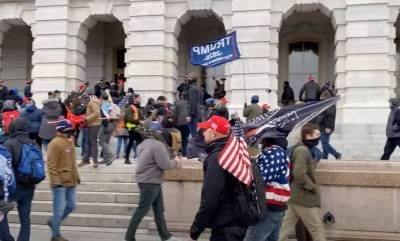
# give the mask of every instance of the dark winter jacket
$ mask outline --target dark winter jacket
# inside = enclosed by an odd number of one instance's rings
[[[27,119],[21,118],[16,120],[10,125],[10,136],[8,140],[4,143],[4,145],[9,151],[11,153],[13,166],[14,170],[17,170],[18,167],[20,162],[22,147],[23,144],[35,144],[35,143],[31,138],[30,140],[28,131],[29,127],[29,122]],[[17,186],[18,184],[26,186],[26,184],[19,183],[17,178]]]
[[[307,102],[308,101],[315,101],[319,100],[320,94],[320,86],[316,83],[313,81],[308,81],[308,82],[304,84],[300,91],[299,98],[299,99]],[[303,94],[305,94],[305,96],[303,99]]]
[[[173,116],[174,122],[176,126],[180,126],[187,125],[188,123],[186,119],[187,116],[189,116],[188,107],[188,101],[184,99],[177,101],[175,107],[173,114]]]
[[[387,138],[391,138],[400,137],[400,101],[394,98],[392,99],[390,99],[391,107],[391,111],[389,115],[387,124],[386,128],[386,132]]]
[[[188,92],[189,99],[188,100],[189,104],[188,107],[188,111],[191,118],[201,120],[202,116],[202,111],[204,103],[203,100],[203,91],[200,86],[199,87],[195,81],[194,83],[190,84]]]
[[[20,118],[25,118],[29,120],[29,133],[39,133],[40,128],[42,119],[42,114],[43,116],[42,110],[33,105],[34,106],[28,106],[24,109],[22,110]]]
[[[47,122],[57,121],[61,114],[61,108],[57,98],[52,98],[44,101],[43,102],[43,106],[42,111],[43,113],[42,120],[39,132],[39,136],[40,138],[49,140],[54,138],[56,134],[55,128],[56,126],[57,125],[53,124]]]
[[[295,100],[294,92],[292,88],[289,86],[284,86],[284,91],[283,91],[281,99],[282,103],[282,104],[287,105],[291,102],[294,102]]]
[[[327,128],[331,129],[332,131],[335,129],[336,111],[336,105],[334,105],[330,107],[322,113],[321,114],[318,119],[319,119],[319,125],[321,130],[323,131]]]
[[[31,87],[31,85],[26,85],[24,88],[24,95],[25,97],[29,97],[32,96]]]
[[[8,94],[8,88],[6,86],[2,85],[0,85],[0,100],[5,100],[5,98]]]
[[[232,226],[241,226],[240,221],[236,218],[232,210],[233,202],[233,191],[238,183],[232,175],[222,169],[217,159],[220,153],[225,146],[229,138],[222,138],[224,139],[219,139],[207,145],[206,151],[208,155],[203,164],[204,180],[202,190],[200,207],[195,217],[195,219],[190,229],[190,237],[196,241],[205,228],[217,229]]]
[[[18,91],[16,88],[12,88],[12,90],[11,88],[8,94],[5,98],[5,100],[13,100],[15,103],[22,104],[22,98],[23,97],[19,96]]]

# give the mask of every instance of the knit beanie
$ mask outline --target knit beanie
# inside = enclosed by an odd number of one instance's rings
[[[255,95],[251,97],[251,103],[258,103],[259,101],[259,96],[257,95]]]

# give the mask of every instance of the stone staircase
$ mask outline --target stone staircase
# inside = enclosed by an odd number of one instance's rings
[[[91,166],[87,166],[79,168],[81,180],[81,184],[77,187],[77,209],[63,222],[62,226],[87,227],[94,227],[108,229],[127,229],[131,217],[139,201],[139,189],[134,177],[135,165],[124,165],[121,160],[114,163],[109,167],[101,165],[96,169]],[[32,208],[31,219],[32,225],[46,225],[47,221],[52,215],[52,196],[48,181],[46,180],[39,184],[36,190]],[[153,219],[150,211],[141,224],[140,228],[147,230]],[[19,223],[18,213],[14,211],[9,214],[9,219],[11,223]]]

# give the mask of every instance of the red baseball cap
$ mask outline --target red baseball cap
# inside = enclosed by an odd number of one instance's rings
[[[315,79],[313,75],[309,75],[307,79],[310,81],[314,81]]]
[[[226,118],[219,116],[214,115],[206,122],[202,122],[197,124],[198,128],[203,129],[213,129],[217,132],[225,135],[229,134],[231,127],[229,122]]]

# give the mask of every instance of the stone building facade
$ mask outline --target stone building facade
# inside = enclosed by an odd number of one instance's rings
[[[76,88],[83,81],[111,80],[122,72],[127,79],[127,84],[146,97],[164,95],[173,98],[176,87],[187,73],[195,70],[202,77],[207,89],[212,90],[212,77],[226,76],[225,86],[231,110],[240,110],[244,101],[254,94],[259,94],[261,102],[278,106],[284,80],[288,80],[295,89],[296,94],[308,74],[313,74],[321,84],[332,80],[342,98],[338,106],[336,143],[348,158],[376,158],[382,150],[384,142],[384,127],[388,113],[388,99],[395,96],[399,89],[398,70],[400,65],[398,60],[400,27],[398,23],[400,0],[170,0],[17,0],[13,1],[0,1],[0,77],[7,85],[22,88],[26,78],[34,79],[33,90],[37,99],[43,99],[48,91],[56,89],[66,93]],[[189,64],[187,50],[191,45],[206,42],[232,31],[237,31],[241,59],[215,69],[204,69]]]

